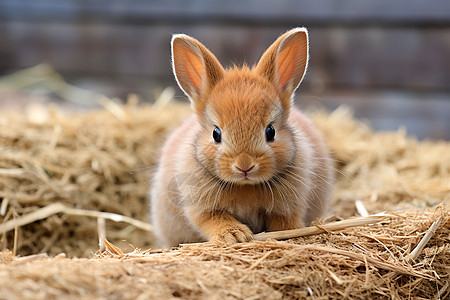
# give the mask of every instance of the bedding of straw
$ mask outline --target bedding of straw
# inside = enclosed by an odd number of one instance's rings
[[[152,169],[148,168],[157,162],[159,147],[164,140],[167,131],[171,130],[190,110],[184,105],[173,104],[166,109],[156,107],[138,107],[134,105],[122,106],[110,101],[106,105],[107,109],[67,116],[63,111],[53,108],[47,110],[43,107],[23,113],[9,111],[0,113],[0,197],[2,201],[0,222],[4,224],[9,220],[12,228],[19,217],[56,203],[61,203],[70,208],[116,213],[140,220],[148,223],[148,183]],[[17,239],[17,253],[22,255],[43,252],[51,254],[66,253],[71,256],[89,256],[98,249],[97,222],[94,218],[69,214],[54,213],[50,215],[45,215],[42,221],[24,225],[17,229],[16,233],[12,230],[3,236],[4,247],[13,249],[14,235]],[[124,240],[136,246],[145,247],[151,245],[152,239],[150,234],[126,223],[106,222],[108,226],[108,237],[116,241]],[[0,230],[4,232],[4,225]]]
[[[342,107],[331,113],[311,113],[313,120],[324,133],[335,158],[338,171],[335,194],[330,213],[336,219],[376,213],[387,210],[390,215],[375,224],[350,227],[337,231],[324,229],[322,233],[283,241],[265,240],[226,247],[208,244],[187,245],[170,251],[136,250],[125,254],[121,250],[132,249],[128,244],[144,249],[154,246],[149,224],[147,192],[150,186],[149,179],[158,158],[158,151],[165,137],[189,112],[189,105],[163,101],[152,105],[136,105],[132,100],[125,106],[105,99],[103,110],[69,114],[57,108],[41,108],[25,112],[0,111],[0,227],[3,249],[11,249],[0,253],[0,299],[102,298],[121,299],[181,298],[246,299],[313,298],[317,299],[340,298],[407,298],[442,299],[449,296],[450,268],[450,143],[443,141],[419,141],[406,135],[404,129],[393,132],[374,132],[366,125],[353,119],[349,109]],[[111,242],[105,244],[106,250],[91,256],[98,248],[98,236],[102,231]]]
[[[15,258],[5,251],[0,258],[0,298],[5,299],[156,299],[297,299],[301,298],[322,299],[444,299],[449,296],[450,250],[449,241],[450,212],[441,207],[431,213],[404,213],[376,225],[346,229],[337,233],[329,233],[284,241],[270,241],[239,244],[228,247],[206,244],[195,244],[168,251],[136,251],[124,254],[113,246],[108,246],[106,251],[90,259],[69,259],[61,255],[51,258],[41,254]],[[423,237],[423,233],[435,220],[440,220],[440,224],[416,259],[410,261],[407,256]]]

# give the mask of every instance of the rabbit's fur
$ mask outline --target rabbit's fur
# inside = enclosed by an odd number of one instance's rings
[[[177,81],[190,100],[195,113],[170,136],[163,149],[160,164],[154,178],[151,193],[151,217],[156,236],[163,247],[169,247],[184,243],[212,240],[228,243],[251,241],[253,233],[301,228],[323,214],[331,196],[333,174],[328,150],[321,136],[309,119],[293,106],[293,94],[303,77],[308,64],[308,34],[306,28],[295,28],[280,36],[264,54],[257,65],[252,68],[244,67],[225,70],[211,52],[196,39],[182,34],[173,36],[172,43],[173,68]],[[275,133],[273,140],[269,139],[273,128]]]

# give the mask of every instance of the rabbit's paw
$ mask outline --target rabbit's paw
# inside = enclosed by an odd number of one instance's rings
[[[248,242],[252,240],[253,240],[253,234],[251,230],[245,225],[241,225],[237,226],[229,227],[215,235],[212,241],[215,242],[221,243],[225,243],[227,245],[231,245],[237,243]]]

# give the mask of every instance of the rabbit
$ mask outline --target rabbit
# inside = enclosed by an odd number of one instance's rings
[[[308,65],[309,55],[308,33],[306,28],[295,28],[280,36],[266,51],[254,67],[243,66],[224,69],[213,54],[197,40],[185,34],[175,34],[172,38],[172,64],[175,77],[180,87],[189,98],[194,114],[172,133],[163,147],[159,165],[154,176],[150,193],[151,201],[151,218],[156,237],[163,248],[170,248],[180,244],[210,241],[228,244],[251,241],[257,232],[295,229],[308,225],[326,211],[332,192],[333,170],[329,151],[320,132],[313,126],[312,122],[293,105],[293,95],[303,78]]]

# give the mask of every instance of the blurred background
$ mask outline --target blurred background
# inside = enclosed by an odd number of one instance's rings
[[[51,66],[64,80],[77,87],[115,97],[125,99],[129,93],[137,93],[143,101],[154,101],[166,87],[176,87],[170,64],[170,41],[172,33],[187,33],[199,39],[217,56],[224,66],[242,62],[255,63],[263,52],[280,34],[293,27],[306,26],[310,32],[311,59],[308,72],[302,85],[297,92],[297,103],[302,106],[326,107],[332,109],[342,104],[353,106],[357,118],[369,120],[376,130],[395,130],[404,125],[409,133],[420,138],[450,139],[450,0],[376,0],[317,0],[313,1],[287,0],[210,1],[206,0],[131,0],[127,1],[111,0],[0,0],[0,77],[0,107],[10,106],[20,107],[31,101],[44,101],[49,96],[35,80],[26,80],[10,74],[41,64],[39,74],[47,73],[56,76],[47,66]],[[49,93],[53,100],[63,102],[59,93]],[[176,89],[180,100],[186,98]],[[84,106],[89,106],[89,101],[83,99]]]

